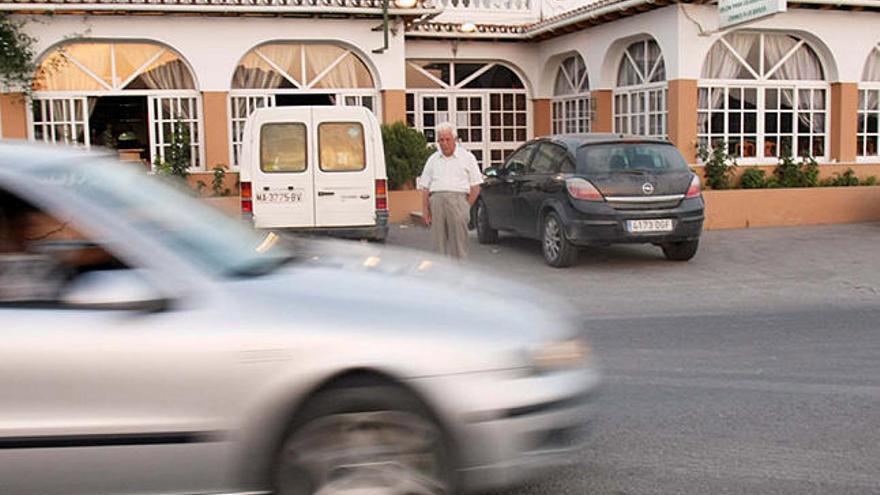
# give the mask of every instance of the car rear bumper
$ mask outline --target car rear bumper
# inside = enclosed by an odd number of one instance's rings
[[[566,236],[574,244],[583,246],[588,245],[620,243],[650,243],[659,244],[669,242],[677,242],[698,239],[701,234],[704,218],[704,205],[701,197],[682,201],[676,208],[655,210],[617,210],[604,203],[592,205],[578,205],[577,209],[571,208],[569,220],[566,224]],[[673,230],[667,232],[647,233],[630,233],[627,228],[627,220],[644,220],[647,219],[672,219]]]

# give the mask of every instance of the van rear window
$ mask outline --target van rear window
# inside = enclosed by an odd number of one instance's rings
[[[306,126],[302,123],[275,123],[262,125],[260,136],[260,170],[266,173],[295,173],[305,171],[307,167],[306,156]]]
[[[320,165],[321,171],[334,172],[345,172],[360,171],[366,169],[365,153],[364,129],[360,123],[351,122],[320,123],[319,130]]]

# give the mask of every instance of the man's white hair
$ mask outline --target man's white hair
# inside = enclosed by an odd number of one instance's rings
[[[448,132],[454,139],[457,135],[456,130],[454,125],[450,121],[442,122],[436,126],[436,135],[439,139],[440,134]]]

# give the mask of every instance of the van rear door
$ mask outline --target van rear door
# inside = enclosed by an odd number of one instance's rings
[[[254,219],[256,228],[315,227],[314,166],[315,147],[311,145],[310,121],[311,111],[307,108],[286,107],[283,112],[263,112],[255,123],[253,142],[254,151],[251,160]]]
[[[375,211],[376,147],[375,140],[379,138],[374,122],[367,114],[368,110],[358,107],[314,107],[312,116],[313,130],[312,150],[316,148],[314,173],[315,181],[315,226],[322,227],[363,226],[376,224]]]

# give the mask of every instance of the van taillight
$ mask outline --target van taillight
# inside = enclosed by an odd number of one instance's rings
[[[376,209],[379,210],[388,210],[387,193],[387,181],[383,179],[377,179],[375,182],[375,187]]]
[[[241,213],[246,214],[253,214],[252,190],[252,186],[250,182],[241,182],[240,185]]]

